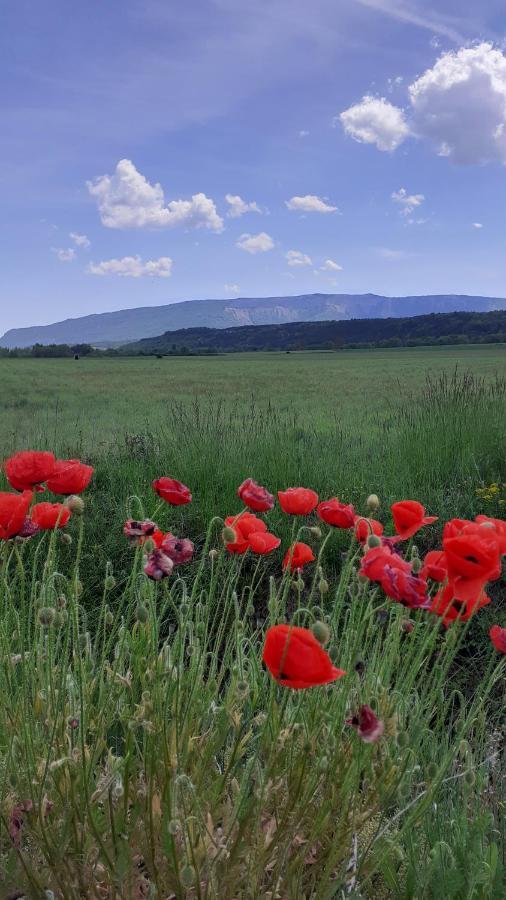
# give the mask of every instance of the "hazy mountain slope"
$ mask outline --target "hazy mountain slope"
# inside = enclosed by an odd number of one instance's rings
[[[243,325],[278,324],[285,322],[342,320],[364,318],[408,317],[436,312],[471,311],[483,312],[506,308],[506,299],[475,296],[447,295],[412,296],[392,298],[371,294],[358,295],[340,294],[313,294],[289,297],[247,298],[232,300],[207,300],[189,301],[154,307],[144,307],[97,314],[67,320],[50,325],[15,329],[6,332],[0,340],[0,347],[25,347],[35,344],[87,342],[99,346],[107,346],[159,335],[163,332],[193,327],[224,328]]]

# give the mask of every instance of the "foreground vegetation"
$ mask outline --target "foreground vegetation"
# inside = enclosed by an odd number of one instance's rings
[[[275,500],[265,489],[243,484],[239,497],[256,512],[245,519],[238,498],[231,518],[211,520],[201,552],[194,559],[192,542],[170,538],[177,508],[190,509],[191,494],[185,486],[165,478],[152,484],[161,500],[147,510],[133,497],[123,536],[131,557],[129,574],[117,581],[111,562],[103,570],[101,591],[92,611],[82,603],[89,572],[83,562],[87,525],[86,504],[77,496],[49,508],[44,499],[32,507],[33,467],[6,465],[9,482],[24,494],[1,494],[0,514],[11,501],[21,507],[21,517],[1,516],[3,544],[0,577],[0,883],[5,897],[108,898],[371,897],[501,898],[504,894],[504,773],[502,767],[506,630],[497,625],[483,651],[483,674],[472,699],[466,700],[452,682],[453,665],[467,645],[469,625],[485,601],[484,582],[498,579],[500,553],[506,551],[506,531],[500,521],[452,522],[445,528],[444,558],[420,560],[412,538],[434,523],[416,502],[393,506],[398,553],[382,541],[375,496],[370,496],[361,518],[348,504],[322,503],[310,489],[279,494],[278,513],[289,520],[292,544],[280,569],[277,538],[273,536],[274,573],[266,583],[263,558]],[[88,466],[61,464],[43,478],[54,495],[84,490],[92,474]],[[326,569],[324,549],[336,529],[346,534],[348,547],[335,582]],[[291,623],[278,651],[266,647],[281,622]],[[447,592],[469,599],[441,603]],[[468,544],[479,562],[468,569]],[[403,578],[390,579],[394,563]],[[291,650],[292,634],[304,642]],[[40,457],[53,470],[51,454]]]

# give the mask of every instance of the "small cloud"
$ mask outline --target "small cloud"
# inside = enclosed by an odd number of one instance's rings
[[[330,271],[334,272],[338,271],[342,271],[343,267],[331,259],[326,259],[324,263],[321,267],[321,271]]]
[[[429,43],[430,47],[437,50],[441,47],[441,42],[439,38],[435,35],[430,39]]]
[[[87,236],[85,235],[73,232],[70,232],[69,236],[77,247],[81,247],[85,249],[90,247],[91,243]]]
[[[315,195],[307,195],[303,196],[295,196],[284,202],[289,210],[305,212],[330,213],[338,211],[338,208],[329,204],[319,197]]]
[[[398,191],[392,191],[391,198],[395,203],[399,204],[401,208],[400,212],[402,216],[407,216],[411,214],[415,208],[419,207],[423,202],[425,198],[423,194],[408,194],[405,188],[402,188]]]
[[[118,259],[112,259],[96,263],[90,263],[87,268],[88,273],[99,276],[110,275],[115,275],[123,277],[139,278],[144,276],[166,278],[170,277],[172,270],[173,260],[168,257],[161,257],[155,260],[151,260],[143,261],[139,255],[134,257],[129,256]]]
[[[253,255],[262,252],[266,252],[270,250],[274,247],[274,241],[267,233],[262,232],[256,235],[251,235],[247,233],[240,236],[236,243],[236,246]]]
[[[244,201],[239,195],[226,194],[225,198],[230,208],[227,213],[227,217],[232,218],[238,218],[249,212],[253,212],[261,214],[262,211],[255,201],[249,202]]]
[[[293,267],[298,266],[308,266],[312,265],[312,261],[310,257],[302,252],[297,250],[290,250],[284,255],[287,261],[289,266]]]
[[[479,229],[483,228],[483,224],[478,222],[471,223],[475,229]]]
[[[233,283],[225,283],[224,288],[225,292],[229,294],[238,295],[240,292],[240,288],[239,284]]]
[[[66,262],[73,261],[76,256],[76,252],[74,248],[55,248],[51,248],[53,253],[57,256],[58,260],[62,262]]]
[[[345,132],[357,142],[373,144],[381,151],[392,152],[408,137],[410,131],[405,119],[403,110],[393,105],[387,99],[365,95],[360,102],[350,107],[341,113],[337,120],[341,122]]]
[[[310,132],[307,130],[301,129],[298,133],[299,138],[304,138],[308,136],[309,136]]]
[[[402,250],[392,249],[384,247],[379,247],[381,248],[377,248],[377,254],[383,259],[390,261],[399,261],[408,258],[410,254]]]

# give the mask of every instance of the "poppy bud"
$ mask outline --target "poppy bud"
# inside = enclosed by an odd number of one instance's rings
[[[319,590],[320,594],[324,595],[328,593],[329,591],[329,585],[327,581],[323,578],[322,577],[319,583]]]
[[[427,776],[428,780],[434,780],[436,777],[438,773],[438,767],[435,763],[431,763],[427,768]]]
[[[168,828],[169,833],[174,836],[175,835],[180,831],[180,824],[178,820],[174,819],[169,821]]]
[[[230,526],[225,526],[222,532],[222,539],[225,544],[233,544],[237,542],[237,534],[235,530]]]
[[[370,534],[367,540],[366,544],[369,549],[375,548],[381,546],[381,538],[378,536],[374,534]]]
[[[62,543],[68,546],[72,544],[72,537],[70,534],[64,533],[60,535],[61,544]]]
[[[467,786],[471,787],[475,784],[476,778],[475,773],[472,771],[467,771],[464,776],[464,781]]]
[[[317,526],[313,526],[309,528],[311,535],[313,535],[318,539],[322,538],[322,533],[320,528]]]
[[[400,748],[405,748],[409,746],[409,737],[407,733],[403,731],[399,732],[399,733],[397,737],[397,743]]]
[[[114,619],[113,613],[109,610],[108,609],[105,615],[105,622],[107,625],[111,625],[113,623]]]
[[[156,547],[156,544],[152,537],[147,537],[143,544],[145,552],[149,555],[150,554],[155,551]]]
[[[62,595],[58,596],[56,603],[59,608],[65,608],[67,604],[67,600],[66,596],[62,594]]]
[[[38,617],[39,623],[44,627],[50,627],[53,623],[55,618],[56,610],[52,607],[43,607],[39,610]]]
[[[220,552],[216,549],[211,549],[208,554],[211,561],[213,561],[218,557],[219,553]]]
[[[377,511],[380,507],[380,502],[379,497],[375,494],[370,494],[366,501],[366,506],[368,510],[372,512]]]
[[[321,621],[317,621],[312,626],[311,630],[315,637],[319,642],[324,647],[328,642],[330,638],[330,630],[327,624]]]
[[[82,582],[78,579],[75,583],[75,588],[76,596],[79,597],[82,595],[83,591],[83,586]]]
[[[417,556],[413,558],[412,563],[412,572],[416,575],[420,572],[423,566],[423,561]]]
[[[148,621],[149,613],[147,607],[142,604],[138,604],[135,610],[135,617],[138,623],[144,624]]]
[[[111,590],[115,587],[116,583],[116,580],[113,575],[108,575],[105,579],[104,585],[106,590]]]
[[[71,495],[64,500],[64,505],[73,513],[77,515],[82,515],[84,510],[85,506],[83,499],[79,496],[75,495]]]

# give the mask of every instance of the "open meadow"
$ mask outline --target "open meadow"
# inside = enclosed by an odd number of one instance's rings
[[[88,487],[65,487],[55,474],[7,477],[18,490],[46,481],[49,491],[34,498],[64,501],[55,516],[26,504],[18,529],[0,518],[0,729],[0,896],[65,900],[183,900],[405,898],[445,900],[501,900],[506,890],[504,703],[506,600],[499,562],[506,549],[506,488],[506,355],[504,345],[310,353],[258,353],[212,357],[109,359],[0,359],[0,459],[27,449],[52,452],[60,459],[78,458],[95,469]],[[25,514],[40,523],[36,534],[22,524]],[[236,490],[249,477],[264,489]],[[277,492],[300,486],[311,490],[278,497]],[[2,474],[0,492],[12,491]]]

